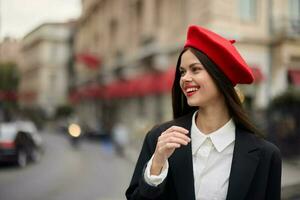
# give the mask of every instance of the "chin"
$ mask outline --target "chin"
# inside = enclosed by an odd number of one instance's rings
[[[188,100],[187,98],[187,104],[192,107],[199,107],[200,105],[201,104],[197,101],[193,100]]]

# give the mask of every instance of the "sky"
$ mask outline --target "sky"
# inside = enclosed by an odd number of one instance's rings
[[[79,17],[81,13],[81,0],[0,0],[0,40],[7,36],[20,39],[24,37],[25,35],[38,26],[43,23],[50,22],[64,22]]]

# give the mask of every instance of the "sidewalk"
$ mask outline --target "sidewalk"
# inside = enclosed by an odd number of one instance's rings
[[[282,199],[285,200],[300,200],[300,157],[299,157],[292,160],[283,160],[282,167]],[[125,154],[128,160],[129,160],[134,166],[138,158],[139,152],[141,147],[135,146],[128,146],[126,149]]]
[[[132,144],[128,146],[125,149],[125,156],[127,160],[134,165],[136,164],[140,151],[139,153],[140,149],[141,151],[142,144],[136,144],[132,145]]]
[[[285,200],[300,200],[300,157],[299,157],[292,160],[286,160],[288,159],[283,160],[282,169],[282,199]]]

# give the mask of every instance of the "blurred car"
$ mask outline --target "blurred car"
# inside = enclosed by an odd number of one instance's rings
[[[36,162],[40,160],[42,153],[42,138],[38,132],[36,127],[34,123],[30,121],[15,121],[11,122],[0,122],[0,163],[7,162],[12,162],[16,163],[19,167],[25,167],[28,163],[30,161]]]
[[[82,126],[82,129],[84,133],[86,138],[93,140],[105,140],[109,139],[110,135],[104,130],[99,127],[92,127],[94,128],[87,126]]]

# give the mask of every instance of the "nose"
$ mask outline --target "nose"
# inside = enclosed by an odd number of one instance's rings
[[[184,82],[188,82],[192,81],[192,78],[188,72],[187,71],[184,75],[184,76],[181,77],[181,80]]]

